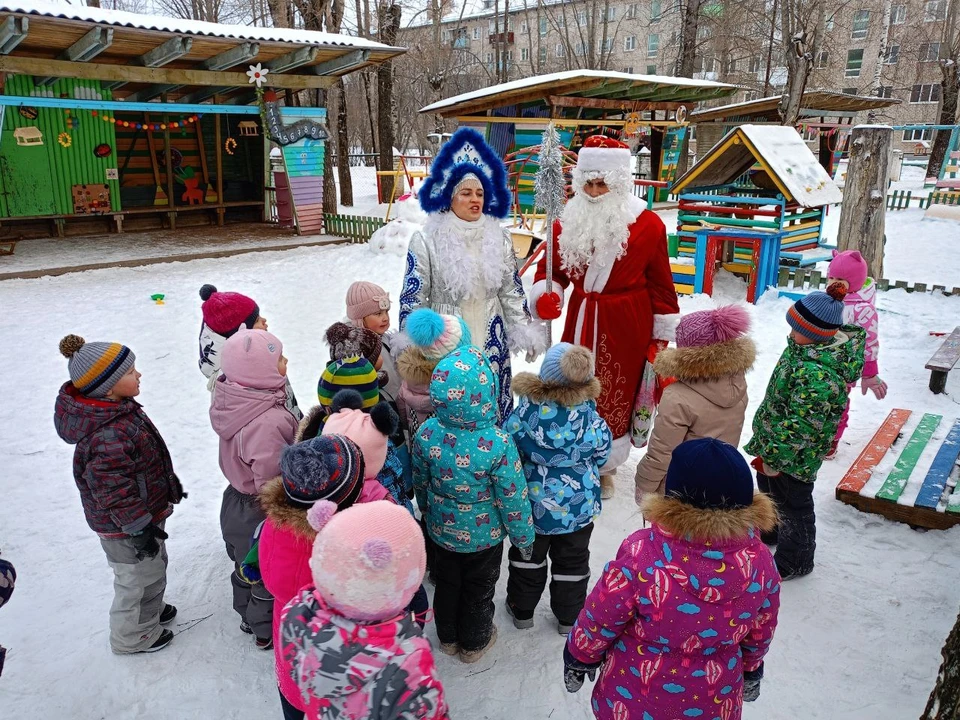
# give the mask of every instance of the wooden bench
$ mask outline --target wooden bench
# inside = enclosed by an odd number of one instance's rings
[[[943,343],[925,366],[931,373],[929,387],[934,394],[940,394],[945,392],[945,387],[948,374],[960,360],[960,327],[958,325],[950,335],[946,337]]]

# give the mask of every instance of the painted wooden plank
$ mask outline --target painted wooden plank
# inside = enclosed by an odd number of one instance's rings
[[[894,467],[877,493],[875,498],[897,502],[927,444],[942,420],[942,416],[926,413],[922,418],[900,455]]]
[[[960,358],[960,327],[956,327],[953,331],[944,341],[935,354],[930,359],[926,365],[926,369],[943,371],[948,372],[954,367]]]
[[[936,509],[946,487],[949,476],[960,455],[960,418],[954,424],[941,445],[924,480],[915,503],[915,506]]]
[[[901,409],[893,409],[883,423],[861,452],[837,486],[838,497],[842,491],[859,493],[867,483],[874,469],[897,439],[901,430],[911,414],[911,410]]]

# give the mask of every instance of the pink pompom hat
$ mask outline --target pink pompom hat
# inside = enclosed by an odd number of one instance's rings
[[[840,252],[834,249],[832,259],[828,267],[828,278],[843,280],[849,284],[848,293],[858,293],[863,287],[868,276],[868,265],[859,251],[851,250]]]
[[[743,336],[750,329],[750,317],[745,309],[738,305],[726,305],[715,309],[695,312],[682,316],[676,330],[676,347],[699,347],[731,341]]]

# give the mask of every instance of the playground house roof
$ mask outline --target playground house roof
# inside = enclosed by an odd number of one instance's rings
[[[829,176],[794,128],[780,125],[754,125],[746,124],[731,130],[693,167],[675,182],[670,192],[678,194],[689,188],[704,188],[722,186],[731,183],[758,162],[767,173],[781,194],[789,201],[794,201],[804,207],[817,207],[842,202],[842,192]]]
[[[724,83],[668,76],[630,74],[618,72],[580,69],[536,76],[500,84],[445,99],[422,108],[420,113],[437,113],[443,117],[476,116],[502,108],[521,105],[525,108],[540,108],[546,110],[568,107],[585,115],[591,112],[621,113],[653,109],[675,109],[681,105],[692,105],[705,100],[727,97],[738,90],[736,86]]]
[[[254,100],[246,71],[250,65],[259,63],[268,70],[265,86],[293,90],[330,87],[338,76],[401,54],[406,50],[355,37],[296,29],[248,27],[162,17],[37,0],[14,2],[0,0],[0,72],[34,76],[41,86],[59,77],[103,81],[117,99],[144,103],[165,94],[184,103],[197,103],[217,95],[240,104]]]
[[[900,103],[898,99],[853,95],[823,90],[811,90],[804,93],[801,112],[801,116],[814,117],[845,115],[851,115],[858,112],[887,108]],[[689,118],[691,123],[719,122],[740,120],[747,121],[771,121],[780,122],[779,105],[783,96],[777,95],[745,102],[698,110],[692,113]]]

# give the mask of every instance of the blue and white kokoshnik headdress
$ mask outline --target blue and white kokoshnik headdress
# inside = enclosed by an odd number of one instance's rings
[[[459,128],[442,147],[433,162],[430,173],[419,192],[418,197],[422,209],[428,213],[444,212],[450,210],[452,197],[456,187],[466,175],[471,174],[479,178],[484,190],[484,214],[500,218],[506,217],[510,208],[510,195],[506,181],[506,171],[502,161],[492,147],[488,145],[480,133],[470,128]]]

